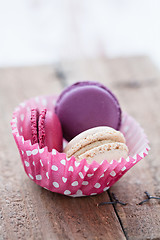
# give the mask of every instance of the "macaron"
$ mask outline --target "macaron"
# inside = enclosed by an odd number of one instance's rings
[[[110,163],[113,159],[118,161],[121,157],[127,158],[128,154],[128,148],[126,144],[125,143],[125,139],[122,133],[121,132],[109,127],[101,126],[99,127],[92,128],[81,133],[71,140],[65,148],[64,151],[65,152],[67,157],[75,156],[73,157],[75,157],[77,161],[81,161],[82,159],[86,159],[88,163],[92,163],[94,161],[100,163],[104,160],[106,160]]]
[[[46,109],[44,109],[39,112],[38,109],[31,109],[31,111],[28,111],[26,115],[25,115],[23,131],[24,139],[26,140],[30,139],[32,144],[38,143],[40,148],[42,148],[46,146],[48,147],[48,151],[52,151],[53,148],[59,151],[60,153],[62,150],[62,140],[63,142],[62,130],[60,122],[57,116],[54,112],[49,111]]]
[[[78,82],[70,86],[63,91],[57,100],[55,108],[55,111],[61,123],[64,137],[68,142],[77,135],[82,132],[88,129],[95,127],[102,126],[106,126],[111,127],[117,130],[121,129],[120,128],[121,122],[121,109],[119,103],[117,99],[111,91],[103,85],[96,82],[87,81],[83,82]]]

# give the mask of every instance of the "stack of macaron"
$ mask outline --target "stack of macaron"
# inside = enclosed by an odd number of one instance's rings
[[[93,160],[99,163],[105,159],[109,161],[113,160],[118,160],[122,157],[126,158],[128,155],[128,148],[125,143],[125,139],[122,133],[118,131],[121,124],[121,109],[118,101],[111,91],[101,84],[93,82],[78,82],[69,87],[64,90],[57,100],[56,104],[55,111],[49,111],[46,109],[39,110],[34,108],[26,113],[24,123],[24,140],[30,139],[32,144],[38,143],[40,148],[47,146],[49,151],[55,149],[60,152],[62,152],[62,142],[63,137],[69,142],[64,150],[67,157],[75,156],[76,160],[79,161],[86,159],[88,163],[92,163]]]
[[[56,104],[55,111],[61,122],[63,131],[63,135],[66,140],[70,141],[64,150],[67,156],[68,157],[75,156],[76,160],[79,161],[85,158],[89,164],[94,160],[100,163],[105,159],[109,161],[113,160],[118,160],[122,157],[127,158],[128,154],[128,148],[125,143],[125,139],[122,133],[118,131],[121,125],[121,109],[118,101],[111,91],[101,84],[93,82],[78,82],[69,87],[65,89],[59,97]]]
[[[74,196],[94,195],[105,191],[115,183],[120,177],[145,156],[147,155],[149,148],[147,139],[139,125],[133,118],[121,111],[119,103],[116,97],[110,90],[100,83],[88,81],[83,82],[78,82],[68,87],[62,92],[58,98],[54,96],[39,96],[21,103],[13,114],[11,123],[12,127],[12,132],[19,150],[23,165],[28,177],[39,185],[51,191],[67,195]]]

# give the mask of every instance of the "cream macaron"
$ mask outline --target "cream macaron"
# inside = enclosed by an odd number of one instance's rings
[[[113,160],[118,160],[122,157],[127,159],[128,153],[128,148],[125,143],[126,142],[124,137],[122,133],[121,132],[109,127],[101,126],[89,129],[81,133],[72,139],[67,145],[64,150],[65,153],[68,158],[72,156],[74,156],[75,157],[77,161],[81,161],[82,159],[86,159],[88,163],[92,163],[92,161],[96,161],[100,163],[104,160],[108,160],[106,161],[110,162]]]

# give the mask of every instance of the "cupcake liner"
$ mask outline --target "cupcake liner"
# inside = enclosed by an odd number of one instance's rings
[[[29,178],[37,184],[51,191],[70,196],[77,197],[91,195],[95,195],[107,190],[116,182],[132,167],[147,155],[149,150],[148,140],[143,130],[137,122],[130,116],[126,113],[122,112],[122,122],[120,131],[123,133],[126,139],[126,143],[129,149],[129,155],[126,159],[122,158],[118,161],[114,160],[108,164],[107,160],[102,160],[101,164],[94,161],[90,164],[84,159],[80,162],[76,161],[74,156],[67,158],[65,153],[60,153],[54,149],[49,153],[47,147],[40,149],[38,143],[32,145],[30,140],[24,140],[23,134],[24,128],[24,123],[27,111],[33,108],[38,108],[39,110],[46,108],[49,110],[54,110],[54,106],[57,98],[53,96],[42,97],[42,96],[27,101],[20,104],[13,114],[13,117],[11,121],[12,132],[18,148],[25,171]]]

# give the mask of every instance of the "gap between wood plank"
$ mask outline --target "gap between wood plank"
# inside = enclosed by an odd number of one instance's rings
[[[113,208],[114,210],[116,215],[121,227],[124,234],[126,238],[126,240],[128,240],[128,238],[123,226],[123,224],[119,215],[118,214],[117,209],[116,211],[116,207],[113,203],[112,206],[113,204]],[[110,199],[110,201],[114,201],[114,200],[111,195],[110,190],[107,191],[107,192]]]
[[[67,82],[70,84],[74,83],[76,79],[89,79],[95,81],[99,81],[103,83],[113,90],[116,95],[120,100],[121,104],[125,110],[139,121],[144,128],[152,143],[152,147],[154,156],[150,153],[149,157],[142,161],[137,166],[127,173],[125,177],[121,179],[112,187],[112,191],[116,193],[119,197],[126,196],[126,201],[130,204],[125,208],[120,207],[122,206],[117,205],[115,210],[119,217],[127,234],[128,239],[159,239],[159,233],[158,224],[159,218],[158,216],[159,208],[158,204],[150,203],[140,207],[137,203],[141,201],[143,197],[143,191],[148,190],[151,194],[155,194],[155,189],[159,190],[158,183],[159,181],[157,176],[155,179],[154,175],[159,176],[159,164],[158,160],[159,152],[157,144],[158,136],[156,133],[159,125],[158,122],[159,117],[157,109],[158,107],[157,100],[159,100],[158,96],[159,90],[159,73],[157,70],[148,58],[142,56],[142,57],[111,59],[113,60],[102,59],[94,61],[81,61],[78,63],[63,64],[63,68],[68,72]],[[153,139],[153,133],[154,131],[155,139]],[[156,170],[152,171],[154,166]],[[125,196],[126,192],[129,193]],[[153,120],[155,124],[153,126]]]
[[[107,201],[109,200],[108,193],[101,195],[84,199],[66,199],[66,197],[57,194],[47,193],[42,188],[42,194],[40,194],[40,188],[27,180],[23,171],[21,163],[17,163],[18,152],[12,158],[12,153],[16,150],[15,142],[8,150],[8,143],[11,137],[10,128],[8,124],[10,117],[10,113],[17,104],[25,98],[29,99],[31,96],[35,96],[41,94],[49,94],[53,89],[55,93],[62,90],[62,85],[65,86],[68,79],[68,70],[65,71],[66,78],[65,76],[62,81],[53,78],[53,66],[50,67],[36,68],[13,69],[10,74],[8,69],[1,71],[1,78],[5,80],[1,84],[1,103],[6,102],[6,105],[2,104],[2,110],[5,105],[4,118],[1,119],[2,122],[1,127],[6,123],[5,131],[1,128],[1,132],[4,136],[4,140],[1,146],[2,150],[6,148],[6,152],[4,155],[4,159],[0,163],[4,171],[2,175],[5,183],[3,187],[2,202],[4,228],[9,238],[16,239],[18,238],[23,239],[32,237],[37,239],[42,239],[41,236],[43,233],[44,238],[51,239],[55,236],[59,236],[65,240],[67,235],[68,239],[73,239],[67,234],[71,234],[65,229],[71,229],[71,233],[74,235],[76,239],[93,239],[93,237],[101,235],[101,239],[126,239],[111,205],[108,209],[92,211],[94,206],[95,201],[102,202],[107,196]],[[7,177],[7,181],[9,181],[10,190],[6,189],[6,173],[10,172],[12,168],[12,175]],[[79,210],[79,214],[77,214],[77,210],[73,211],[70,207],[71,202],[73,210],[77,205],[82,207]],[[74,226],[72,219],[78,219],[81,218],[82,224],[77,223]],[[11,208],[7,208],[5,202],[9,197]],[[56,206],[61,214],[55,219]],[[22,199],[17,205],[17,194]],[[85,221],[87,221],[90,228],[86,229]],[[91,214],[92,218],[86,213],[86,209]],[[55,207],[53,207],[52,200],[55,200]],[[66,221],[62,221],[62,215]],[[5,156],[7,156],[7,165]],[[6,128],[8,133],[6,135]],[[9,80],[14,79],[14,81]],[[85,220],[83,224],[83,219]],[[56,202],[57,199],[58,205]]]
[[[59,80],[60,84],[61,84],[62,88],[64,88],[68,86],[67,77],[66,71],[63,68],[61,64],[58,64],[55,68],[55,72],[56,76]],[[113,204],[112,206],[114,211],[118,221],[119,221],[119,223],[122,229],[123,234],[124,232],[124,238],[125,236],[126,240],[128,240],[128,238],[123,226],[122,222],[119,215],[118,214],[118,213],[115,206]],[[108,196],[111,201],[113,201],[113,200],[109,191],[107,191]]]

